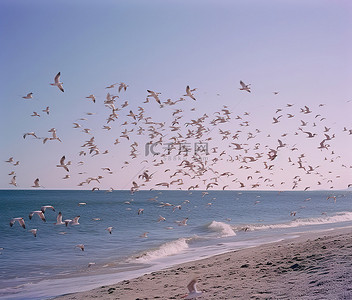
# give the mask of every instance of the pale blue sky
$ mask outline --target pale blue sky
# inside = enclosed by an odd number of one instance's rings
[[[108,112],[102,104],[107,92],[105,87],[116,82],[125,82],[129,88],[119,101],[129,100],[131,110],[135,110],[145,100],[147,88],[162,93],[162,100],[169,98],[175,100],[184,94],[186,86],[197,87],[197,102],[184,105],[195,106],[199,117],[204,113],[210,114],[227,104],[235,114],[251,111],[253,126],[263,126],[267,132],[277,132],[269,127],[276,109],[285,107],[286,103],[294,103],[297,115],[301,106],[318,107],[318,103],[325,103],[323,114],[330,116],[328,125],[333,126],[339,138],[333,145],[343,158],[346,165],[352,165],[347,149],[351,149],[351,137],[342,132],[343,126],[352,129],[350,118],[351,104],[352,54],[352,3],[348,1],[144,1],[5,1],[0,2],[0,33],[2,42],[0,58],[1,106],[0,115],[1,161],[0,188],[11,188],[9,172],[16,169],[18,188],[29,188],[38,176],[45,188],[76,188],[82,177],[74,177],[79,170],[73,165],[70,180],[60,180],[66,174],[54,166],[64,154],[75,164],[81,159],[77,156],[83,143],[90,137],[72,128],[72,123],[88,112],[97,112],[88,126],[96,127],[95,137],[112,152],[111,135],[119,136],[120,128],[114,123],[114,133],[101,130]],[[140,165],[136,163],[128,168],[120,169],[121,163],[128,158],[129,143],[124,143],[108,157],[85,158],[87,176],[96,176],[102,173],[98,169],[113,162],[116,176],[105,177],[101,187],[128,188]],[[24,132],[35,131],[41,136],[48,135],[47,131],[54,126],[64,143],[43,144],[40,140],[22,139]],[[49,84],[60,70],[65,90],[65,94]],[[253,92],[248,95],[238,90],[240,80],[251,83]],[[35,118],[29,115],[34,111],[40,111],[50,105],[51,115]],[[351,180],[351,169],[343,171],[344,182],[336,185],[343,189]],[[163,114],[155,105],[148,113],[156,120]],[[5,162],[11,155],[22,163],[14,168]],[[84,98],[94,93],[100,101],[94,105]],[[20,98],[30,92],[35,93],[32,101]],[[281,91],[278,96],[272,96],[275,90]]]

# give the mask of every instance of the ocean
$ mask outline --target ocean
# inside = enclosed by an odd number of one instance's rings
[[[59,295],[86,290],[128,279],[180,263],[195,260],[226,252],[295,237],[303,232],[327,230],[339,227],[352,226],[352,191],[206,191],[139,191],[132,195],[127,191],[114,191],[28,190],[0,190],[0,299],[48,299]],[[46,223],[36,215],[30,220],[28,216],[31,211],[40,210],[42,205],[53,205],[56,211],[47,209],[45,213]],[[64,220],[80,216],[79,225],[55,225],[57,215],[61,211]],[[10,219],[23,216],[26,226],[25,230],[17,222],[10,228]],[[37,229],[36,237],[28,230]],[[84,244],[84,251],[76,246]],[[112,227],[111,235],[106,228]]]

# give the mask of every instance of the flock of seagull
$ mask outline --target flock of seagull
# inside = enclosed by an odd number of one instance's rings
[[[105,132],[120,130],[120,135],[112,134],[112,148],[121,143],[129,143],[130,151],[120,169],[128,167],[140,158],[141,171],[131,181],[130,191],[133,193],[141,189],[154,189],[162,187],[170,189],[215,189],[267,188],[280,190],[290,185],[292,189],[300,189],[309,190],[311,186],[301,186],[306,181],[304,176],[316,177],[316,188],[325,183],[330,185],[330,189],[334,188],[333,181],[340,179],[338,174],[334,179],[334,172],[319,172],[320,165],[313,165],[299,147],[310,143],[312,149],[316,148],[315,157],[320,157],[323,164],[332,164],[331,169],[338,169],[335,167],[352,168],[346,163],[341,162],[342,157],[333,150],[331,145],[338,134],[329,125],[327,119],[320,110],[325,104],[320,104],[316,113],[306,105],[294,111],[294,104],[287,104],[286,107],[277,108],[272,120],[272,127],[286,119],[285,128],[290,120],[298,119],[295,132],[283,132],[280,137],[272,138],[270,127],[268,135],[253,125],[253,119],[250,112],[235,115],[228,106],[224,105],[221,109],[210,115],[206,113],[186,119],[186,114],[196,114],[195,107],[186,112],[184,103],[188,99],[195,101],[197,88],[186,87],[186,93],[176,100],[162,100],[160,92],[149,89],[144,104],[134,109],[128,109],[129,103],[120,99],[122,92],[126,92],[129,86],[123,82],[111,84],[105,88],[109,90],[103,104],[110,112],[101,128]],[[73,165],[72,160],[66,162],[66,155],[62,156],[56,167],[64,169],[67,173],[62,179],[67,180],[71,178],[70,167],[78,168],[90,163],[82,158],[108,155],[116,149],[100,149],[91,129],[81,123],[88,122],[87,117],[81,117],[73,123],[73,129],[82,131],[84,136],[91,136],[85,140],[77,154],[82,159]],[[101,171],[106,173],[88,177],[76,185],[80,187],[96,183],[90,190],[94,191],[101,190],[99,186],[106,176],[116,174],[111,166],[102,166]],[[62,142],[55,128],[50,128],[50,137],[40,137],[34,132],[23,133],[23,138],[41,139],[44,144],[50,141]],[[279,186],[273,179],[278,172],[286,172],[294,175],[291,182],[282,181]],[[160,108],[159,120],[154,120],[151,115],[147,115],[148,104],[154,110]],[[58,72],[52,85],[65,92]],[[239,90],[251,93],[251,85],[240,81]],[[12,170],[9,184],[17,188],[17,174]],[[98,106],[97,97],[93,94],[85,97]],[[44,187],[37,177],[31,187],[36,188]],[[20,162],[11,157],[6,162],[18,167]],[[343,127],[346,137],[352,135],[352,129]],[[297,137],[304,137],[307,141],[297,141],[293,144],[289,144],[289,140],[294,142]],[[28,100],[33,99],[33,93],[29,93],[21,98]],[[49,115],[51,109],[47,105],[43,112]],[[265,145],[258,141],[259,136],[267,141]],[[157,177],[168,179],[161,182],[155,182]],[[39,112],[33,112],[32,117],[40,117]],[[85,116],[93,116],[95,112],[88,112]],[[116,87],[118,94],[111,93]],[[77,175],[83,175],[87,172],[81,171]],[[156,105],[151,103],[151,99],[155,100]],[[280,92],[273,91],[275,96]],[[165,152],[159,151],[162,146]],[[195,183],[186,186],[187,182]],[[115,189],[110,186],[109,192]],[[144,147],[141,141],[145,141]]]
[[[30,212],[29,215],[29,220],[33,220],[31,219],[36,215],[44,222],[46,222],[45,213],[46,209],[50,209],[55,212],[55,208],[51,205],[43,205],[40,210],[35,210]],[[57,222],[53,224],[56,225],[66,225],[66,227],[69,225],[73,226],[81,224],[79,222],[80,216],[76,216],[75,218],[71,219],[66,219],[63,221],[62,213],[60,211],[57,216]],[[10,220],[10,227],[14,226],[14,225],[17,221],[22,228],[26,229],[26,226],[25,221],[23,217],[15,217]],[[38,229],[37,228],[33,229],[28,230],[35,236],[36,238]]]
[[[275,173],[282,171],[295,174],[290,185],[292,189],[298,188],[306,190],[311,186],[299,186],[305,181],[303,175],[315,176],[317,180],[316,186],[321,186],[322,182],[331,183],[330,189],[334,189],[333,180],[339,178],[339,174],[334,179],[332,170],[327,174],[319,173],[319,166],[313,166],[299,148],[299,142],[291,145],[285,139],[290,136],[292,141],[297,135],[313,141],[312,146],[318,148],[317,156],[324,156],[321,161],[325,164],[332,164],[335,170],[338,163],[343,169],[352,167],[340,162],[342,158],[329,148],[338,133],[331,133],[332,129],[327,123],[327,119],[319,112],[314,115],[313,110],[306,105],[298,111],[302,117],[298,118],[293,110],[294,104],[287,104],[285,108],[277,108],[271,124],[277,126],[286,116],[286,120],[299,119],[295,133],[283,132],[277,140],[271,137],[270,130],[266,137],[268,143],[264,145],[256,140],[265,133],[252,125],[251,115],[248,111],[234,116],[229,107],[225,106],[211,116],[204,113],[200,116],[185,120],[185,111],[182,104],[187,98],[196,101],[194,93],[197,89],[186,86],[186,93],[176,100],[161,100],[161,93],[148,89],[146,99],[143,103],[149,103],[152,98],[159,105],[162,116],[167,115],[166,121],[156,120],[146,114],[147,105],[137,107],[137,112],[127,108],[129,104],[127,100],[119,105],[121,92],[126,92],[129,86],[123,82],[112,84],[106,87],[109,91],[103,104],[110,112],[101,130],[108,131],[120,127],[120,137],[114,136],[112,140],[114,147],[124,141],[130,144],[129,158],[124,161],[121,169],[128,167],[135,160],[143,155],[138,141],[145,137],[145,150],[157,148],[167,145],[165,153],[152,151],[150,156],[145,152],[140,163],[143,167],[140,174],[131,180],[131,194],[142,188],[154,189],[161,187],[172,189],[230,189],[267,187],[280,190],[282,186],[290,184],[282,181],[278,187],[272,178]],[[86,135],[92,136],[82,144],[78,157],[92,157],[109,154],[111,150],[101,150],[96,141],[91,129],[81,124],[89,119],[83,117],[72,123],[74,129],[80,129]],[[101,166],[104,175],[90,176],[76,185],[81,187],[93,183],[100,184],[104,177],[115,174],[111,167]],[[56,128],[50,128],[51,136],[41,138],[34,132],[27,132],[22,135],[25,140],[29,135],[34,139],[42,139],[44,145],[49,141],[63,141],[57,136]],[[64,169],[67,173],[62,179],[67,180],[71,178],[69,166],[73,166],[71,161],[65,162],[67,156],[63,155],[56,166]],[[65,92],[58,72],[52,85]],[[251,85],[240,81],[239,90],[251,93]],[[9,184],[17,187],[16,174],[13,170],[9,175],[12,176]],[[20,162],[11,157],[6,162],[18,167]],[[36,188],[43,187],[37,177],[31,187]],[[85,97],[96,104],[97,98],[93,93]],[[169,181],[155,182],[155,173]],[[33,93],[29,93],[21,98],[28,100],[33,99]],[[87,162],[83,160],[76,163],[76,168],[84,166]],[[352,130],[344,127],[343,131],[348,135],[352,135]],[[49,115],[51,109],[47,106],[42,111]],[[192,141],[199,150],[189,148]],[[196,183],[186,187],[186,180]],[[95,186],[90,189],[96,192],[101,187]],[[109,92],[116,87],[118,95]],[[40,117],[39,113],[33,112],[32,117]],[[113,126],[118,120],[122,120],[120,124]],[[224,172],[224,163],[229,170]],[[197,111],[193,107],[188,113]],[[90,111],[87,116],[95,115]],[[315,141],[320,135],[322,140]],[[78,172],[80,176],[86,172]],[[280,92],[274,91],[274,96]],[[319,109],[325,105],[319,104]],[[287,160],[285,167],[283,160]],[[178,107],[172,110],[173,105]],[[113,186],[108,191],[113,191]],[[152,109],[158,108],[152,105]]]

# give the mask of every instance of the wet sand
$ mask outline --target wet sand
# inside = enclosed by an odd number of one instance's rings
[[[104,286],[88,291],[71,294],[55,298],[61,300],[76,299],[121,299],[125,300],[146,299],[182,299],[187,293],[187,284],[194,277],[198,278],[197,288],[204,292],[197,299],[297,299],[301,300],[308,299],[352,299],[352,227],[324,232],[304,234],[298,238],[293,239],[227,253],[196,261],[186,263],[109,286]]]

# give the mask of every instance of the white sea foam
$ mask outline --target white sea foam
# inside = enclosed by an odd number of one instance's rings
[[[189,247],[188,242],[190,239],[183,238],[179,238],[179,239],[162,244],[161,246],[155,249],[149,250],[136,257],[136,261],[139,262],[149,262],[149,261],[169,256],[173,255],[178,254],[185,250]]]
[[[221,222],[216,221],[212,221],[208,226],[208,228],[219,233],[222,237],[231,236],[235,236],[236,234],[232,228],[231,225]]]
[[[303,226],[329,224],[352,221],[352,212],[342,212],[332,216],[327,216],[314,218],[296,219],[292,221],[287,223],[273,224],[266,225],[262,224],[258,224],[239,227],[234,228],[236,231],[243,230],[255,230],[276,229],[293,228]]]

